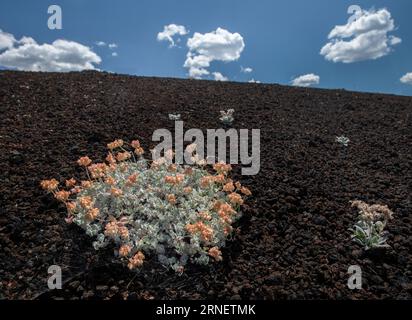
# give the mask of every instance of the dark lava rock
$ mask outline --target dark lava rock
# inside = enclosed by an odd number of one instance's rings
[[[25,159],[22,153],[21,153],[18,151],[14,150],[10,152],[9,158],[9,162],[12,164],[16,165],[20,165],[24,163]]]

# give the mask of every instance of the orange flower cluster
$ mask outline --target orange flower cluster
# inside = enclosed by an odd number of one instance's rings
[[[40,182],[41,187],[45,190],[49,191],[50,192],[56,190],[58,187],[59,183],[56,179],[52,179],[50,180],[44,180]]]
[[[144,254],[140,251],[133,256],[133,257],[129,259],[128,268],[131,270],[142,265],[145,258]]]
[[[84,187],[82,188],[87,189],[91,187],[93,183],[91,181],[87,180],[81,182],[81,187]]]
[[[132,185],[132,184],[136,183],[138,176],[138,175],[139,174],[135,173],[131,175],[127,178],[127,180],[126,184],[128,185]]]
[[[184,186],[183,191],[185,194],[189,194],[193,191],[192,187],[188,186],[189,187],[185,187]]]
[[[198,213],[199,217],[203,219],[208,221],[212,219],[210,218],[212,218],[208,212],[203,212],[205,211],[201,212]]]
[[[237,212],[229,205],[229,204],[218,201],[216,201],[213,206],[213,208],[218,214],[221,219],[221,221],[226,225],[225,227],[229,226],[232,222],[232,220],[231,216]]]
[[[62,190],[60,191],[59,191],[55,193],[55,197],[58,201],[65,202],[67,201],[70,195],[70,192]]]
[[[140,143],[139,140],[134,140],[131,142],[131,146],[136,149],[140,147]]]
[[[108,175],[105,179],[105,183],[111,186],[114,186],[116,183],[115,179],[113,177],[109,176]]]
[[[105,231],[104,233],[106,236],[114,238],[118,235],[119,236],[123,239],[128,239],[129,237],[129,231],[122,221],[118,221],[114,220],[109,222],[108,222],[105,227]]]
[[[82,207],[86,209],[90,209],[92,206],[93,201],[91,197],[89,196],[83,196],[85,197],[80,197],[79,202],[81,206]]]
[[[217,173],[226,175],[232,168],[230,164],[227,164],[223,162],[220,162],[213,165],[213,168]]]
[[[112,142],[107,144],[108,149],[113,150],[117,148],[118,148],[122,147],[124,143],[123,140],[119,139],[116,140]]]
[[[201,237],[203,241],[211,241],[213,237],[213,229],[202,222],[199,221],[194,224],[190,224],[186,225],[186,230],[191,234],[200,233]]]
[[[168,194],[166,197],[167,201],[171,204],[173,205],[176,204],[176,196],[173,194]]]
[[[130,159],[131,157],[131,153],[127,151],[123,152],[121,152],[117,153],[116,158],[116,160],[120,162],[120,161],[124,161]]]
[[[223,187],[223,191],[228,192],[233,192],[235,189],[235,187],[232,181],[230,181],[226,183]]]
[[[184,174],[177,174],[174,176],[165,176],[165,183],[166,183],[170,184],[175,185],[179,184],[183,182],[185,177]]]
[[[86,220],[90,221],[94,221],[99,215],[100,212],[98,208],[93,208],[88,210],[85,216]]]
[[[74,202],[67,202],[66,205],[66,207],[69,213],[70,213],[74,212],[77,206],[78,205]]]
[[[77,163],[81,166],[82,166],[86,167],[90,165],[92,161],[88,156],[83,156],[85,157],[81,157],[78,161],[77,159]]]
[[[241,195],[235,192],[233,192],[228,195],[228,197],[230,202],[235,205],[241,205],[245,202],[244,201],[241,196]]]
[[[200,179],[200,184],[201,188],[206,188],[211,185],[214,181],[214,176],[205,176]]]
[[[110,153],[106,156],[105,160],[111,165],[115,165],[116,164],[116,160],[112,153]]]
[[[218,247],[215,246],[215,247],[210,248],[208,252],[208,254],[212,257],[217,261],[219,261],[223,260],[221,251],[220,251]]]
[[[135,149],[134,152],[136,155],[140,156],[144,154],[144,149],[141,147],[139,147]]]
[[[131,251],[131,247],[128,245],[122,245],[119,249],[119,256],[121,257],[125,257],[129,255]]]
[[[121,189],[116,188],[112,187],[110,191],[113,196],[116,197],[120,197],[123,193]]]
[[[70,188],[74,186],[75,186],[76,182],[77,181],[73,178],[70,179],[65,181],[65,183],[66,187]]]
[[[103,178],[108,170],[108,166],[104,163],[97,163],[89,166],[88,169],[91,174],[92,178],[96,179],[99,178]]]

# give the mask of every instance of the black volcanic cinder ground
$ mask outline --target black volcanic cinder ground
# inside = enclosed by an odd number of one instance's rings
[[[411,201],[412,179],[412,97],[357,93],[340,90],[327,90],[296,88],[274,85],[134,77],[94,72],[72,73],[26,73],[1,71],[0,79],[0,298],[141,298],[282,299],[347,299],[412,299],[412,205]],[[105,144],[117,138],[139,138],[146,150],[156,144],[150,140],[156,128],[173,128],[173,122],[168,119],[168,113],[180,112],[187,128],[219,128],[218,110],[235,108],[235,128],[261,129],[261,172],[255,176],[240,176],[240,166],[235,166],[234,175],[252,190],[253,194],[244,210],[244,216],[238,224],[239,231],[224,251],[224,262],[215,264],[210,269],[191,266],[182,277],[164,271],[152,260],[147,262],[142,273],[136,275],[122,266],[111,263],[112,253],[110,249],[98,256],[91,245],[91,241],[78,227],[64,223],[65,209],[39,188],[39,180],[54,177],[62,180],[82,173],[74,162],[83,154],[102,161],[106,151]],[[387,204],[395,213],[395,219],[388,225],[390,249],[380,255],[364,254],[359,246],[351,242],[349,229],[356,220],[356,210],[350,207],[349,200],[361,199],[371,203]],[[58,263],[63,269],[64,290],[47,292],[47,267]],[[348,265],[359,264],[363,271],[363,290],[350,291],[346,286]],[[350,137],[349,147],[345,148],[333,141],[338,134]]]

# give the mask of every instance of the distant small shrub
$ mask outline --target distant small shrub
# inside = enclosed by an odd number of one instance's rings
[[[351,230],[352,232],[352,239],[363,246],[367,250],[374,248],[390,247],[386,244],[387,238],[384,229],[387,223],[387,221],[393,218],[393,212],[385,205],[373,204],[375,205],[369,205],[362,201],[357,200],[355,201],[351,201],[351,205],[359,209],[359,219]]]
[[[240,217],[240,207],[244,201],[243,197],[251,194],[250,190],[229,178],[230,164],[218,163],[213,166],[214,174],[209,174],[204,165],[186,166],[173,164],[173,151],[169,149],[163,157],[154,161],[149,161],[143,158],[144,151],[136,139],[130,145],[135,152],[127,151],[126,145],[121,139],[108,144],[109,152],[104,163],[93,163],[87,156],[79,159],[78,164],[84,167],[89,179],[79,183],[73,178],[64,182],[67,190],[59,189],[59,182],[54,179],[41,181],[42,188],[52,193],[56,199],[65,203],[68,212],[67,223],[73,222],[85,230],[88,235],[96,238],[93,245],[96,250],[104,247],[112,242],[116,245],[115,255],[131,269],[136,269],[142,265],[146,254],[155,254],[161,264],[180,273],[188,261],[200,264],[208,264],[211,258],[216,261],[222,260],[220,248],[225,245],[225,241],[232,231],[232,223]],[[195,150],[190,145],[186,150]]]
[[[220,113],[221,117],[219,118],[222,123],[226,125],[231,125],[233,123],[234,119],[233,115],[234,111],[234,109],[229,109],[226,111],[220,111]]]
[[[169,120],[176,121],[181,120],[181,115],[179,114],[168,114]]]
[[[345,146],[346,147],[347,147],[350,141],[350,139],[344,136],[338,136],[340,137],[336,137],[335,141]]]

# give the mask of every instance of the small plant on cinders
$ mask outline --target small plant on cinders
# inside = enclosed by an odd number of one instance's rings
[[[234,120],[233,113],[234,113],[234,109],[229,109],[226,111],[220,111],[220,115],[221,115],[219,119],[224,125],[228,126],[232,124]]]
[[[155,255],[163,266],[172,269],[178,273],[182,273],[186,264],[190,262],[205,265],[212,261],[222,261],[221,248],[232,231],[232,224],[241,216],[240,209],[245,197],[251,195],[251,191],[247,188],[229,178],[231,164],[219,163],[213,165],[214,173],[209,173],[205,167],[207,163],[196,154],[196,145],[190,145],[185,149],[190,154],[195,165],[189,166],[173,164],[174,155],[172,150],[167,150],[163,156],[151,162],[143,158],[144,151],[137,139],[128,145],[122,140],[116,140],[108,144],[109,152],[104,162],[94,164],[88,156],[82,157],[76,162],[85,169],[88,179],[79,183],[73,178],[65,181],[65,188],[59,188],[59,182],[55,179],[41,181],[41,187],[54,195],[56,199],[64,203],[68,213],[66,222],[78,224],[87,234],[95,239],[93,246],[97,250],[111,243],[115,244],[115,256],[132,270],[137,270],[143,265],[146,255]]]
[[[182,120],[181,119],[181,115],[179,114],[168,114],[169,120],[176,121]]]
[[[339,136],[337,137],[336,137],[335,141],[345,146],[346,147],[347,147],[350,141],[350,139],[344,136]]]
[[[356,200],[350,202],[352,207],[356,207],[359,211],[359,215],[358,220],[354,226],[354,228],[351,228],[353,240],[363,246],[365,250],[377,248],[386,248],[391,247],[386,243],[387,239],[387,232],[384,230],[387,222],[393,218],[393,212],[385,205],[374,204],[370,205],[362,201]]]

